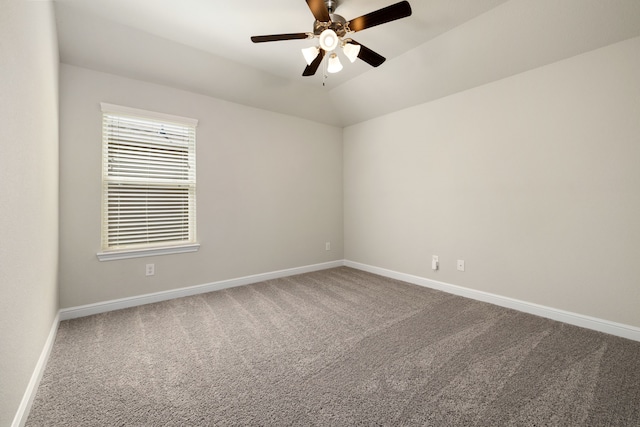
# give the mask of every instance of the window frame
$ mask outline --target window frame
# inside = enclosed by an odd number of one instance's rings
[[[193,181],[186,184],[193,189],[189,198],[191,210],[189,216],[192,220],[189,229],[192,238],[187,241],[181,240],[174,243],[170,242],[127,244],[120,247],[108,247],[108,242],[105,242],[105,230],[108,212],[106,213],[107,191],[109,179],[107,170],[108,166],[107,151],[107,137],[104,126],[107,114],[156,122],[164,122],[168,125],[177,125],[193,128],[194,134],[192,144],[189,149],[189,155],[193,156],[193,167],[195,167],[196,145],[195,129],[199,121],[195,119],[155,112],[106,103],[100,103],[101,108],[102,138],[102,148],[101,173],[102,177],[101,198],[101,251],[96,254],[100,261],[106,261],[150,256],[192,252],[197,251],[201,245],[197,242],[196,225],[196,174],[193,170]],[[149,178],[150,183],[154,182]]]

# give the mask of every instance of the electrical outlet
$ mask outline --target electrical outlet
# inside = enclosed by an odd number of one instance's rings
[[[153,276],[155,273],[155,264],[146,264],[146,276]]]
[[[432,265],[431,267],[433,271],[438,270],[439,266],[439,258],[437,255],[433,255],[432,258]]]
[[[326,242],[325,245],[325,249],[326,251],[330,251],[331,249],[331,244],[330,242]]]
[[[457,260],[457,270],[460,271],[465,271],[465,261],[463,260]]]

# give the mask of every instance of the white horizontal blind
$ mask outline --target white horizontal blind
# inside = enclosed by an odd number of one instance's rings
[[[102,244],[103,250],[132,249],[191,243],[195,242],[195,213],[196,179],[195,156],[195,125],[179,123],[130,115],[131,109],[122,108],[126,113],[106,111],[103,104],[103,201]]]

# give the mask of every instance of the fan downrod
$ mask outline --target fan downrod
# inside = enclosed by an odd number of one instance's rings
[[[325,4],[330,14],[334,13],[338,6],[338,1],[336,0],[324,0]]]

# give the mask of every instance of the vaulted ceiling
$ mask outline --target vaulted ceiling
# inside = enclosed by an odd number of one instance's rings
[[[410,17],[364,30],[353,35],[354,39],[386,57],[387,61],[376,69],[361,61],[351,63],[344,59],[341,73],[325,75],[321,70],[313,77],[301,77],[306,64],[300,50],[318,43],[314,40],[294,40],[255,44],[249,40],[252,35],[304,32],[312,31],[314,18],[304,0],[252,0],[232,1],[210,0],[54,0],[61,62],[175,87],[247,105],[339,126],[346,126],[497,80],[613,43],[640,35],[640,0],[409,0],[413,11]],[[339,0],[336,12],[348,20],[392,4],[398,0]]]

